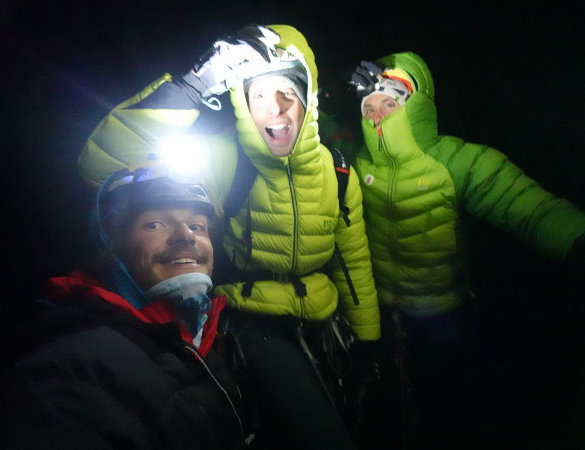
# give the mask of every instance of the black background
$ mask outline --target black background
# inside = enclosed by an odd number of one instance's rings
[[[424,57],[434,77],[440,132],[498,148],[546,188],[585,208],[584,148],[585,138],[583,50],[584,6],[556,1],[547,6],[522,2],[499,7],[492,2],[443,1],[439,2],[338,2],[277,2],[163,1],[5,1],[0,3],[2,115],[0,140],[3,193],[2,243],[3,319],[13,321],[11,314],[41,290],[47,276],[64,274],[82,260],[87,250],[87,217],[92,199],[76,172],[76,160],[87,136],[108,111],[166,71],[185,72],[217,37],[249,23],[287,23],[301,30],[313,48],[322,79],[363,59],[373,59],[393,52],[411,50]],[[475,222],[475,254],[473,270],[482,321],[484,364],[478,371],[490,399],[480,406],[492,420],[485,428],[487,438],[501,443],[519,440],[521,448],[554,448],[553,442],[575,416],[573,401],[585,407],[581,390],[581,339],[583,319],[579,282],[508,235]]]

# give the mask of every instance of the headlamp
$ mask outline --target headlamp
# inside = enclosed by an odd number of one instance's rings
[[[166,166],[173,176],[173,178],[183,178],[185,183],[192,179],[200,179],[209,166],[208,149],[197,136],[185,134],[164,138],[159,144],[157,153],[154,155],[154,159],[158,160]]]
[[[249,61],[238,68],[239,72],[238,77],[245,80],[251,78],[267,73],[272,72],[289,69],[297,66],[300,62],[298,58],[288,51],[281,48],[276,48],[276,55],[271,55],[270,62],[262,61],[263,62],[253,61]]]

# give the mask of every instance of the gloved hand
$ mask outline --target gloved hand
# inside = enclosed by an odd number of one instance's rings
[[[238,79],[247,78],[260,65],[267,64],[278,58],[275,46],[280,40],[279,35],[266,27],[255,25],[250,25],[243,29],[233,36],[227,36],[215,42],[212,47],[201,59],[191,72],[184,77],[185,81],[200,92],[203,98],[222,94],[234,86]]]
[[[377,64],[369,61],[361,61],[360,65],[355,68],[351,75],[351,78],[349,84],[354,87],[357,97],[362,98],[375,90],[377,83],[378,85],[377,75],[381,74],[384,69]]]

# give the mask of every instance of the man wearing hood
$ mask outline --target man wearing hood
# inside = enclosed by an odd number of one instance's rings
[[[346,221],[340,213],[338,186],[331,153],[320,143],[317,122],[317,74],[313,54],[303,36],[291,26],[276,25],[268,27],[248,26],[234,37],[219,40],[190,72],[180,77],[165,75],[132,98],[114,109],[92,133],[79,159],[81,174],[95,186],[112,171],[131,164],[138,159],[163,157],[159,149],[165,139],[189,135],[209,144],[203,147],[214,149],[206,155],[205,182],[224,222],[218,233],[218,247],[225,256],[218,261],[216,294],[225,294],[231,311],[230,320],[243,353],[246,375],[257,388],[260,401],[265,409],[264,419],[276,428],[282,444],[295,448],[348,448],[349,440],[309,358],[299,350],[304,346],[302,329],[313,324],[326,324],[338,309],[349,322],[358,340],[364,342],[377,341],[380,336],[379,313],[362,213],[361,192],[355,172],[351,169],[343,203],[350,210]],[[241,196],[234,206],[227,206],[234,196]]]
[[[374,62],[364,61],[354,70],[349,81],[359,100],[352,108],[360,108],[363,143],[355,162],[364,197],[364,211],[382,317],[384,344],[383,354],[390,358],[398,350],[402,386],[408,386],[416,402],[407,404],[404,410],[417,412],[420,423],[416,430],[421,448],[457,448],[452,439],[464,432],[460,420],[469,413],[457,400],[468,394],[462,392],[462,372],[465,350],[465,330],[469,325],[466,308],[472,298],[469,273],[468,230],[463,225],[464,216],[468,214],[516,235],[518,239],[549,258],[560,260],[582,248],[585,229],[585,214],[568,201],[552,195],[527,176],[502,153],[485,145],[467,143],[458,138],[438,134],[434,99],[435,89],[429,68],[419,56],[411,52],[391,54]],[[355,152],[356,144],[331,128],[326,136],[348,153]]]
[[[145,449],[164,448],[231,449],[243,447],[246,439],[240,412],[241,399],[237,385],[213,347],[219,315],[225,304],[225,296],[210,298],[213,249],[209,234],[215,211],[204,188],[197,180],[177,179],[167,168],[157,165],[116,172],[108,179],[98,194],[96,203],[102,255],[86,270],[77,270],[67,276],[50,278],[48,296],[38,301],[30,316],[26,335],[13,345],[14,362],[2,377],[2,405],[0,441],[2,448],[128,448]]]

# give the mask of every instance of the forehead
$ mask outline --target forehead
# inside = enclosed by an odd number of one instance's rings
[[[155,217],[179,220],[194,220],[207,222],[207,217],[203,212],[199,211],[197,207],[193,206],[189,207],[165,208],[148,209],[143,211],[136,217],[136,221]]]
[[[280,76],[266,76],[253,81],[251,83],[249,87],[249,92],[254,92],[268,90],[284,90],[292,88],[292,82],[288,78]]]
[[[363,110],[367,107],[373,107],[375,108],[383,104],[390,104],[392,105],[397,103],[394,99],[384,94],[374,94],[367,98],[363,106]]]
[[[395,103],[395,100],[389,96],[384,94],[375,94],[368,97],[368,98],[364,104],[364,106],[372,106],[387,102]]]

